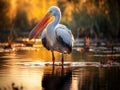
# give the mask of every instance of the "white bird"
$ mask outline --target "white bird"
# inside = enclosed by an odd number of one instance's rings
[[[55,59],[54,55],[54,51],[58,51],[58,52],[62,53],[62,64],[63,66],[64,58],[64,54],[70,54],[72,50],[74,39],[72,34],[70,30],[65,26],[61,24],[59,24],[61,17],[61,12],[59,8],[55,6],[53,6],[49,8],[47,13],[44,17],[33,29],[30,33],[29,35],[29,39],[35,38],[39,33],[42,29],[43,31],[41,35],[42,45],[43,43],[43,45],[46,49],[51,50],[52,54],[53,66],[54,64]],[[49,23],[48,24],[49,19],[53,16],[55,17],[53,21]],[[45,25],[46,27],[44,30]],[[46,25],[47,23],[47,27]]]

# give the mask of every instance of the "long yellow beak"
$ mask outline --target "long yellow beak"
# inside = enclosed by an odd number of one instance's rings
[[[48,22],[50,18],[50,14],[52,13],[48,12],[44,17],[41,21],[40,19],[40,21],[32,30],[29,35],[29,39],[35,38],[39,33],[42,29],[43,31],[43,29],[46,25]]]

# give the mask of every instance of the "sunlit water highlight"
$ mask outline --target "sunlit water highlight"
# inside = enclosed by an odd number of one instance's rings
[[[61,56],[59,53],[55,53],[56,60],[54,68],[52,65],[51,54],[51,53],[47,51],[43,48],[39,49],[41,50],[20,50],[12,52],[0,52],[0,89],[5,90],[15,90],[12,88],[19,88],[19,90],[68,90],[120,90],[119,84],[120,82],[120,67],[119,63],[115,62],[109,65],[110,64],[101,65],[99,61],[102,60],[107,60],[109,55],[104,55],[102,56],[99,54],[88,52],[82,52],[82,53],[75,50],[74,49],[71,55],[65,55],[65,62],[63,68],[61,65]],[[15,84],[13,87],[13,83]]]

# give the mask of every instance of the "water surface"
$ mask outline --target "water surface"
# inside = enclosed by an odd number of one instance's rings
[[[109,59],[109,55],[103,55],[95,53],[89,52],[81,52],[74,50],[73,50],[72,54],[68,55],[65,55],[65,64],[62,68],[61,64],[60,59],[61,61],[61,56],[59,53],[55,53],[56,61],[54,68],[52,65],[51,58],[51,52],[49,52],[45,49],[44,48],[40,48],[35,50],[30,49],[24,50],[20,50],[9,52],[0,52],[0,89],[3,90],[13,90],[13,88],[17,88],[20,90],[120,90],[120,69],[119,64],[105,66],[101,66],[99,62],[99,61],[103,60],[105,61]]]

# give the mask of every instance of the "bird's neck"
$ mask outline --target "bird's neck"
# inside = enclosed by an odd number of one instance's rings
[[[53,31],[55,30],[56,25],[60,22],[61,16],[61,14],[59,12],[55,17],[55,19],[49,24],[48,25],[48,31],[52,32]]]
[[[55,29],[57,24],[59,23],[61,15],[59,14],[57,15],[56,15],[54,20],[50,23],[48,25],[46,31],[47,29],[47,38],[49,42],[50,40],[50,44],[52,47],[56,39],[55,36]]]
[[[60,21],[61,15],[59,13],[57,16],[56,14],[54,21],[50,23],[55,27]]]

